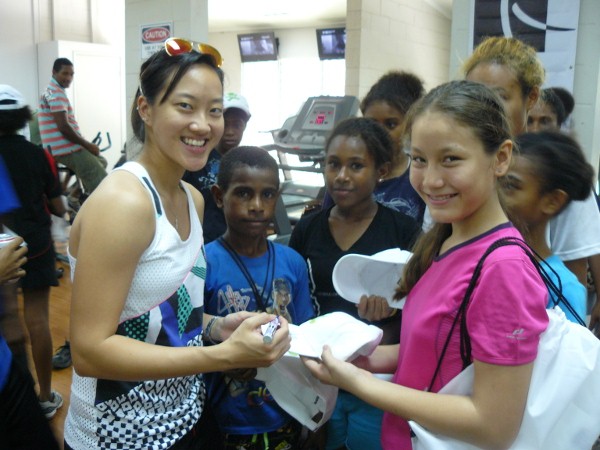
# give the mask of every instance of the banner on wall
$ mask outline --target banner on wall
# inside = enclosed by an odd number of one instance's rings
[[[473,0],[473,12],[472,39],[470,39],[473,49],[487,36],[501,36],[514,37],[527,43],[535,48],[546,70],[546,79],[545,86],[561,86],[572,92],[577,44],[577,33],[579,18],[580,0]]]
[[[157,51],[163,48],[163,43],[172,36],[173,24],[172,22],[165,22],[163,23],[141,25],[140,30],[141,36],[141,57],[143,61]]]

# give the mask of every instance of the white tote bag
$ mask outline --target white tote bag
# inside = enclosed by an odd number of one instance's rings
[[[537,356],[535,361],[523,420],[517,438],[509,449],[516,450],[589,450],[600,434],[600,341],[585,327],[568,321],[558,306],[548,311],[549,326],[541,336]],[[430,432],[413,421],[408,421],[414,433],[413,450],[472,450],[478,447]],[[470,365],[439,391],[439,393],[459,395],[468,395],[472,394],[473,378],[473,366]]]

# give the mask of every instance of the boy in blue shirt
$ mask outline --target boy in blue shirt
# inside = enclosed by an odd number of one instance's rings
[[[221,160],[217,183],[212,189],[216,205],[223,210],[227,226],[225,234],[206,246],[208,266],[205,288],[205,311],[210,314],[223,316],[236,311],[266,311],[284,316],[290,323],[299,324],[315,316],[310,296],[306,265],[302,257],[291,248],[267,240],[267,229],[272,222],[279,193],[279,178],[277,162],[264,150],[257,147],[237,147],[225,154]],[[276,404],[263,382],[254,379],[255,370],[211,374],[206,377],[208,397],[226,449],[246,449],[283,448],[295,448],[301,433],[301,425]]]

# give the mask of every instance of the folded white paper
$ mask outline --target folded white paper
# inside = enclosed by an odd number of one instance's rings
[[[263,381],[277,403],[289,414],[311,430],[317,429],[329,419],[335,406],[338,391],[336,387],[323,384],[311,375],[300,359],[300,355],[319,358],[324,345],[329,345],[334,356],[343,360],[350,361],[360,355],[369,356],[380,342],[383,334],[381,329],[364,323],[343,312],[334,312],[310,320],[298,326],[289,324],[292,339],[291,348],[282,358],[270,367],[258,369],[256,378]]]
[[[324,344],[330,346],[334,356],[339,359],[350,361],[360,355],[370,355],[380,342],[383,334],[381,329],[373,325],[366,324],[343,312],[333,312],[310,320],[298,326],[291,324],[289,326],[292,340],[290,349],[286,355],[291,357],[300,355],[320,358]]]

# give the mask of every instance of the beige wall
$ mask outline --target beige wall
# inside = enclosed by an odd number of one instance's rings
[[[577,135],[592,165],[598,170],[598,162],[600,155],[600,27],[600,0],[581,0],[578,37],[577,42],[577,52],[575,65],[574,94],[576,105],[573,113],[574,127]]]
[[[26,1],[0,0],[0,53],[4,62],[0,67],[0,82],[15,85],[31,104],[37,102],[39,86],[47,81],[38,75],[37,43],[58,40],[105,44],[126,49],[126,106],[130,104],[137,82],[140,59],[139,25],[172,19],[177,34],[200,40],[210,40],[227,54],[224,68],[227,74],[226,87],[234,90],[241,85],[241,71],[234,34],[208,34],[208,0],[48,0]],[[412,70],[424,79],[428,89],[449,79],[459,77],[460,62],[468,55],[468,33],[471,0],[453,0],[452,21],[424,0],[349,0],[347,17],[348,41],[346,68],[346,93],[363,96],[378,76],[390,69]],[[600,155],[600,46],[600,0],[581,0],[574,92],[577,103],[574,114],[575,130],[595,166]]]
[[[428,89],[448,80],[451,20],[423,0],[347,0],[346,94],[364,96],[372,84],[385,72],[393,69],[411,71],[423,79]]]
[[[33,104],[37,103],[40,85],[45,87],[51,75],[51,68],[38,68],[37,45],[48,41],[71,41],[85,43],[104,44],[116,47],[117,51],[121,50],[124,37],[124,0],[42,0],[30,1],[0,0],[0,53],[2,60],[0,67],[0,83],[13,85],[22,92],[28,102]],[[44,73],[40,78],[37,73]]]
[[[74,102],[75,114],[86,139],[92,139],[97,131],[110,131],[112,138],[112,148],[103,154],[111,165],[118,159],[122,145],[121,136],[125,136],[124,123],[118,115],[123,102],[122,73],[119,69],[124,56],[124,0],[39,0],[31,1],[0,0],[0,83],[12,85],[20,91],[33,109],[37,108],[40,94],[46,87],[51,75],[52,63],[57,56],[70,57],[75,63],[75,77],[72,87],[67,91]],[[117,79],[110,101],[97,101],[96,92],[87,95],[86,83],[90,85],[89,74],[100,77],[104,71],[109,70],[105,63],[94,64],[90,71],[86,72],[86,67],[77,64],[81,59],[98,52],[111,55],[111,62],[117,61],[106,78]],[[78,49],[75,54],[71,49]],[[54,47],[54,51],[47,50]]]
[[[138,84],[139,69],[142,62],[141,51],[141,41],[140,26],[149,24],[167,22],[173,22],[173,35],[187,38],[202,42],[206,42],[208,38],[208,0],[125,0],[125,20],[126,76],[127,109],[131,106]],[[129,120],[127,126],[127,137],[132,135]]]
[[[351,95],[363,96],[374,82],[385,72],[392,69],[406,70],[414,72],[424,80],[428,89],[448,80],[450,43],[451,20],[423,0],[348,0],[346,26],[347,32],[345,93]],[[209,42],[221,50],[225,57],[224,69],[231,89],[236,90],[241,84],[241,68],[235,32],[228,33],[209,33]],[[308,52],[314,40],[312,33],[307,45],[289,40],[285,43],[295,45],[295,52]],[[276,30],[278,36],[287,30]]]
[[[221,32],[217,33],[209,33],[208,43],[218,49],[224,58],[223,66],[222,67],[225,74],[225,78],[224,87],[225,91],[241,92],[241,60],[239,52],[239,48],[237,38],[237,33],[233,32]]]

